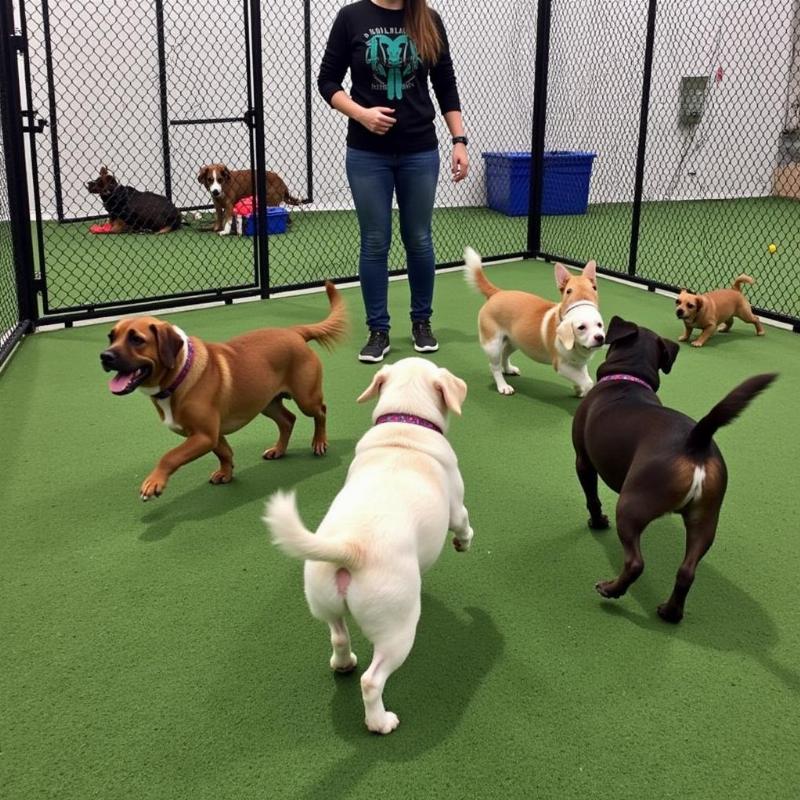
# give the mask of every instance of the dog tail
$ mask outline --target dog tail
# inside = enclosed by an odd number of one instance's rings
[[[332,282],[326,280],[325,288],[330,304],[330,313],[326,319],[315,324],[293,326],[293,330],[297,331],[306,341],[315,340],[328,349],[332,348],[334,344],[344,338],[348,330],[348,318],[346,306],[340,293]]]
[[[288,205],[297,206],[303,205],[306,201],[298,198],[290,194],[287,188],[284,194],[284,200]]]
[[[741,274],[733,281],[732,288],[742,293],[742,284],[745,283],[750,285],[754,284],[754,279],[746,274]]]
[[[489,298],[501,290],[489,281],[484,272],[480,255],[472,247],[466,247],[464,253],[465,266],[464,271],[465,280],[472,288],[483,294],[485,298]]]
[[[708,449],[714,435],[719,428],[732,422],[749,404],[753,399],[770,385],[777,377],[777,373],[766,373],[754,376],[746,380],[734,389],[712,408],[710,412],[697,423],[689,434],[686,447],[689,454],[702,454]]]
[[[271,534],[272,543],[289,556],[300,559],[335,563],[352,570],[359,568],[363,561],[363,551],[357,544],[337,539],[319,537],[306,528],[297,510],[295,493],[278,491],[267,502],[263,519]]]

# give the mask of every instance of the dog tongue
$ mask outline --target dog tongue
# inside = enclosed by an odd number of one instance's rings
[[[124,392],[133,377],[133,373],[125,373],[119,372],[109,382],[109,388],[112,393],[118,394]]]

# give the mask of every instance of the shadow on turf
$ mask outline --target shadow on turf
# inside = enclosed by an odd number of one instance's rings
[[[769,653],[779,643],[779,632],[771,617],[755,599],[704,560],[699,565],[694,586],[687,598],[685,619],[678,625],[667,624],[658,617],[655,610],[658,604],[666,600],[672,589],[674,577],[672,570],[666,583],[660,576],[657,585],[648,576],[647,568],[623,598],[601,601],[600,608],[610,616],[621,617],[643,629],[699,647],[724,652],[735,652],[759,664],[793,691],[800,691],[800,673],[777,662]],[[605,550],[611,568],[607,575],[599,572],[597,577],[612,578],[621,566],[623,553],[613,526],[609,531],[592,536]],[[663,566],[664,560],[673,559],[676,572],[680,562],[665,552],[668,548],[654,536],[649,546],[644,534],[643,547],[646,564],[648,559]],[[642,606],[644,613],[638,613],[631,608],[631,598]],[[683,525],[676,523],[675,536],[683,540]],[[696,595],[702,586],[702,599]]]
[[[316,783],[297,795],[304,798],[346,797],[371,769],[379,769],[384,762],[407,762],[440,745],[456,730],[473,696],[491,671],[504,646],[503,638],[490,616],[482,609],[471,607],[457,613],[434,596],[423,594],[421,618],[414,647],[408,661],[388,680],[384,696],[387,708],[396,712],[400,718],[400,727],[387,738],[372,734],[365,729],[359,677],[369,663],[371,653],[361,652],[359,668],[351,675],[336,675],[330,709],[333,727],[340,739],[353,743],[354,749],[350,755],[334,764]]]
[[[215,486],[205,481],[182,493],[177,483],[182,479],[180,470],[171,480],[163,497],[148,501],[141,521],[146,527],[139,537],[144,542],[160,541],[173,533],[176,526],[193,521],[204,521],[221,516],[234,509],[252,501],[266,498],[277,489],[302,485],[303,481],[340,466],[342,462],[351,460],[355,443],[355,439],[339,439],[331,441],[328,453],[320,459],[309,452],[290,452],[280,460],[272,462],[261,461],[243,469],[236,469],[232,484]],[[216,463],[215,459],[208,459],[209,474]]]

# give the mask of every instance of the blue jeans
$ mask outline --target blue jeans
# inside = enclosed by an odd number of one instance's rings
[[[411,321],[425,320],[431,318],[435,265],[431,227],[434,201],[439,169],[439,150],[405,154],[382,154],[347,147],[346,170],[356,209],[360,230],[359,274],[368,327],[372,330],[389,331],[390,321],[387,304],[388,282],[388,257],[392,236],[392,196],[396,193],[399,210],[401,236],[406,251],[408,276],[411,295]]]

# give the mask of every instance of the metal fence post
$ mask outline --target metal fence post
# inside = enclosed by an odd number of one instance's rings
[[[256,223],[260,293],[261,298],[268,298],[270,293],[269,249],[267,229],[267,198],[265,149],[262,36],[260,0],[250,0],[250,11],[249,26],[252,82],[251,110],[253,117],[252,122],[255,138],[255,174],[257,208]]]
[[[541,216],[546,117],[547,113],[547,93],[549,58],[551,12],[551,0],[539,0],[537,8],[537,20],[533,111],[532,120],[531,165],[527,241],[527,251],[529,255],[538,256],[541,252]]]
[[[4,152],[9,198],[10,225],[14,258],[17,296],[20,322],[30,328],[38,317],[34,284],[34,270],[24,142],[23,138],[18,60],[18,53],[22,52],[25,44],[21,36],[16,35],[14,28],[13,6],[11,0],[3,0],[0,9],[0,80],[3,84],[2,97],[5,101],[0,113],[2,117]]]
[[[646,142],[648,127],[648,121],[653,55],[657,9],[657,0],[649,0],[643,72],[639,133],[631,224],[631,234],[628,269],[628,275],[635,275],[637,262],[644,174],[646,154]]]

